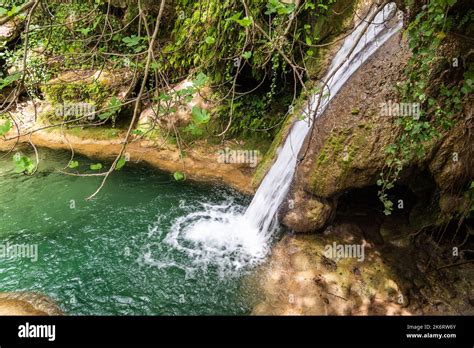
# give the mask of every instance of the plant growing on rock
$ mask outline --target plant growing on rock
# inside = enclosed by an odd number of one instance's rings
[[[441,135],[452,127],[457,118],[462,112],[462,106],[473,91],[474,85],[474,63],[468,61],[464,67],[463,76],[459,83],[440,80],[438,88],[431,86],[436,77],[436,70],[442,63],[443,58],[438,56],[438,52],[446,37],[455,25],[455,18],[449,14],[450,9],[456,4],[457,0],[445,0],[441,1],[431,1],[423,7],[412,22],[408,24],[407,33],[412,54],[408,62],[405,72],[407,79],[400,86],[399,91],[401,100],[414,101],[421,103],[421,114],[419,118],[405,117],[398,117],[396,122],[401,132],[396,142],[388,146],[386,150],[387,157],[386,166],[377,183],[380,188],[379,197],[383,204],[385,213],[390,214],[393,208],[393,204],[389,198],[388,191],[393,188],[404,168],[415,160],[422,160],[426,155],[426,148],[429,143],[438,140]],[[456,29],[460,29],[468,22],[462,18]],[[444,57],[444,61],[451,61],[454,57]],[[464,18],[472,15],[472,10],[467,14],[463,14]]]

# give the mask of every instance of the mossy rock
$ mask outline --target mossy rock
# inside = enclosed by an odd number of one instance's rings
[[[54,109],[66,105],[74,105],[82,103],[92,107],[97,111],[107,106],[108,102],[115,96],[120,100],[124,98],[132,79],[131,74],[128,70],[111,71],[77,70],[66,72],[42,85],[41,90],[45,97],[46,101],[50,103]],[[58,118],[57,112],[53,112],[45,115],[49,120]],[[68,115],[78,117],[83,115],[75,114],[73,112]]]

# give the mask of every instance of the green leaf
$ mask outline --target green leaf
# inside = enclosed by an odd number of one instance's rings
[[[2,79],[0,79],[0,90],[8,86],[21,78],[21,74],[20,73],[16,73],[11,75],[10,75]]]
[[[99,170],[103,168],[101,167],[103,167],[101,163],[97,163],[95,164],[91,164],[90,167],[91,170]]]
[[[239,13],[236,13],[232,16],[226,19],[228,21],[235,21],[239,20],[242,14],[242,12],[237,12]]]
[[[10,131],[12,127],[12,123],[11,123],[10,119],[8,119],[1,125],[0,126],[0,136],[2,136],[9,132]]]
[[[211,45],[215,43],[215,38],[211,36],[209,36],[205,38],[205,42],[210,45]]]
[[[174,172],[173,176],[176,181],[184,181],[186,178],[184,173],[177,171],[175,172]]]
[[[133,36],[123,38],[122,40],[129,48],[133,48],[135,53],[137,53],[142,51],[146,48],[145,47],[142,43],[142,42],[147,39],[144,37],[140,37],[135,35],[131,35]]]
[[[253,18],[251,17],[245,17],[236,21],[238,24],[244,27],[249,27],[253,22]]]
[[[251,51],[247,51],[243,53],[242,56],[243,58],[248,60],[249,59],[251,58],[252,54],[252,52]]]
[[[155,71],[159,69],[159,64],[155,61],[153,61],[150,65],[150,69]]]
[[[13,156],[13,161],[15,165],[15,172],[17,173],[21,173],[30,174],[34,171],[35,167],[35,166],[32,160],[28,157],[18,153]]]
[[[79,162],[77,161],[72,161],[70,162],[68,167],[72,169],[77,168],[79,166]]]
[[[195,123],[200,124],[206,124],[210,119],[210,115],[208,111],[197,106],[194,106],[192,109],[192,118]]]
[[[85,36],[88,35],[92,28],[89,27],[85,28],[81,28],[76,30],[81,33],[81,34]]]
[[[295,8],[295,4],[287,4],[283,3],[278,0],[269,0],[266,6],[267,7],[267,11],[265,13],[266,15],[270,15],[276,13],[279,15],[287,15],[293,12]]]
[[[201,72],[200,72],[193,81],[193,86],[197,88],[203,87],[207,82],[208,78],[207,75]]]
[[[109,102],[107,108],[107,110],[103,113],[99,114],[98,116],[100,120],[104,120],[116,114],[120,110],[122,106],[122,102],[115,96],[113,96]]]
[[[121,40],[128,46],[132,47],[138,45],[140,42],[141,38],[135,35],[133,35],[129,37],[125,37]]]
[[[115,170],[119,170],[126,164],[126,160],[124,156],[121,156],[121,157],[118,161],[115,167]]]
[[[139,136],[144,134],[144,133],[143,131],[139,129],[136,129],[132,131],[133,136],[134,135],[138,135]]]
[[[191,123],[183,130],[190,133],[191,133],[192,135],[199,136],[203,134],[203,130],[200,127],[193,123]]]

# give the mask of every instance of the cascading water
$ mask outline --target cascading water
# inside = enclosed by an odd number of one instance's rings
[[[277,211],[287,194],[296,169],[297,156],[310,129],[310,117],[306,116],[306,119],[295,121],[283,146],[279,149],[276,160],[262,182],[247,210],[243,213],[244,207],[237,207],[230,202],[222,205],[210,205],[203,203],[199,210],[191,212],[175,221],[164,241],[191,256],[202,266],[214,265],[223,271],[234,270],[260,262],[268,252],[271,240],[277,225]],[[386,21],[396,15],[396,4],[390,3],[378,13],[368,27],[362,19],[353,32],[344,41],[342,46],[336,54],[324,79],[326,85],[318,105],[319,92],[310,99],[303,115],[312,115],[317,106],[316,118],[324,111],[330,101],[349,78],[376,50],[402,27],[401,19],[391,26]],[[364,29],[367,29],[355,48],[353,46]]]
[[[323,80],[326,84],[318,107],[319,92],[311,98],[304,115],[311,115],[317,107],[316,118],[324,111],[330,101],[349,78],[382,44],[401,28],[402,22],[398,21],[395,26],[389,28],[384,24],[387,18],[394,15],[396,8],[395,3],[390,3],[375,17],[373,24],[369,25],[365,34],[353,51],[350,57],[346,57],[364,26],[363,20],[350,35],[346,38],[342,46],[334,58],[328,72]],[[309,116],[302,120],[298,120],[293,126],[283,146],[278,153],[277,159],[262,182],[245,214],[245,218],[255,223],[261,233],[271,233],[270,227],[278,209],[287,193],[295,171],[298,154],[311,126]]]

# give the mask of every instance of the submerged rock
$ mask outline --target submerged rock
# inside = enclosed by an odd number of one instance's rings
[[[42,294],[30,292],[19,292],[17,293],[11,292],[0,293],[0,315],[7,316],[34,316],[57,315],[63,315],[64,313],[52,299]]]

